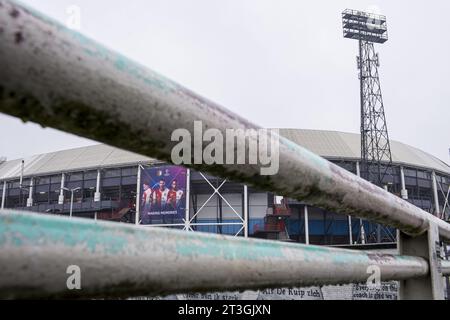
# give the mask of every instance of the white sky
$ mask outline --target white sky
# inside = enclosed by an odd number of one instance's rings
[[[450,0],[408,1],[323,0],[319,1],[277,0],[116,0],[21,0],[27,4],[62,22],[68,20],[67,7],[74,5],[81,7],[81,32],[143,64],[264,127],[324,129],[359,133],[359,87],[356,67],[357,41],[342,38],[341,13],[346,8],[373,11],[387,15],[389,41],[382,45],[376,45],[381,61],[380,76],[390,138],[418,147],[449,163],[450,131],[450,20]],[[9,159],[91,144],[95,142],[33,124],[26,124],[8,116],[0,115],[0,153]]]

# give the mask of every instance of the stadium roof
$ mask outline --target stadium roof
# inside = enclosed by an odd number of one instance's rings
[[[359,134],[332,131],[295,129],[281,129],[280,134],[315,153],[330,159],[360,159],[360,147],[361,139]],[[433,169],[437,171],[450,174],[450,166],[436,157],[419,149],[397,141],[390,140],[392,157],[392,161],[397,164],[401,164],[429,169]]]
[[[106,145],[99,144],[91,146],[72,149],[37,155],[25,159],[24,176],[33,176],[64,172],[93,169],[101,167],[112,167],[136,164],[146,162],[156,162],[153,159]],[[331,131],[294,129],[281,129],[280,134],[317,154],[330,159],[351,159],[356,160],[360,158],[360,135],[349,133]],[[395,163],[435,170],[444,173],[450,174],[450,166],[432,155],[413,147],[396,141],[391,141],[391,146],[393,161]],[[7,180],[16,178],[20,176],[21,164],[22,159],[10,160],[0,164],[0,180]]]

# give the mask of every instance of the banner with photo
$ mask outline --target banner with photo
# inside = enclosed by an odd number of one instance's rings
[[[164,224],[168,223],[181,222],[185,215],[186,199],[186,185],[187,169],[180,166],[167,165],[163,166],[142,168],[140,192],[141,197],[140,210],[140,216],[141,224]]]

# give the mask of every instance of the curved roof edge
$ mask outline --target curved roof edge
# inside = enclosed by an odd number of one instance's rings
[[[341,159],[348,159],[355,160],[360,159],[361,150],[360,145],[360,134],[325,130],[299,129],[280,129],[280,134],[285,137],[313,152],[326,158]],[[438,158],[426,152],[412,146],[390,139],[392,158],[394,164],[417,167],[436,171],[450,175],[450,166],[446,163]]]
[[[25,159],[24,176],[31,176],[83,170],[130,165],[141,163],[149,163],[160,162],[154,159],[103,144],[89,146],[70,149],[32,156]],[[360,156],[360,134],[321,130],[297,129],[280,129],[280,134],[285,137],[317,154],[330,159],[339,159],[358,160]],[[450,175],[450,166],[436,157],[414,147],[392,140],[391,147],[393,162],[397,164],[432,170]],[[0,163],[0,180],[8,180],[20,177],[22,159],[16,159]]]

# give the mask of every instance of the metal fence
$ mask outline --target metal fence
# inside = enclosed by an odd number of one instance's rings
[[[146,229],[128,225],[60,218],[6,210],[0,214],[0,297],[130,296],[146,294],[151,295],[175,292],[205,291],[321,284],[333,284],[366,281],[368,266],[379,266],[382,280],[400,280],[400,298],[443,298],[443,273],[447,274],[450,266],[440,258],[440,240],[450,240],[450,226],[438,218],[354,175],[280,136],[279,141],[279,171],[273,175],[259,175],[261,165],[192,163],[189,167],[304,202],[311,205],[398,228],[399,255],[385,255],[313,246],[195,234],[176,230]],[[171,161],[171,150],[176,143],[170,139],[174,129],[184,128],[194,137],[193,121],[202,121],[204,128],[215,128],[224,133],[229,129],[260,129],[256,125],[152,71],[32,10],[9,0],[0,0],[0,112],[89,138],[165,161]],[[79,265],[83,275],[82,290],[67,290],[67,265]]]

